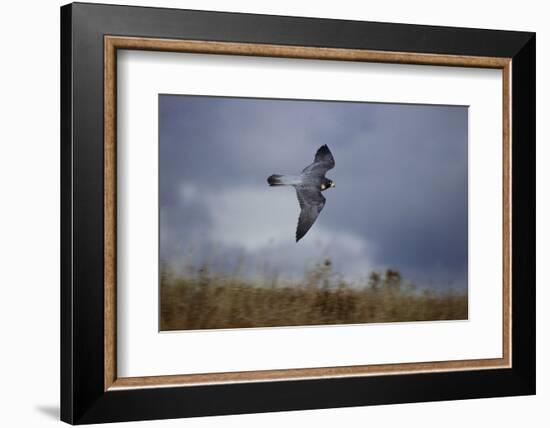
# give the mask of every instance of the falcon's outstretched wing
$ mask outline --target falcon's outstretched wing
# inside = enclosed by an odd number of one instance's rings
[[[314,223],[319,214],[323,208],[326,200],[319,189],[308,186],[296,186],[296,191],[301,210],[299,217],[296,233],[296,242],[298,242],[308,231]]]
[[[316,174],[323,175],[329,170],[335,167],[335,161],[333,156],[327,145],[322,145],[317,151],[314,158],[314,162],[305,168],[301,173],[310,174]]]

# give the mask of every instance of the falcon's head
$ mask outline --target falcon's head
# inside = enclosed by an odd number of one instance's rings
[[[324,178],[321,184],[321,186],[320,190],[323,191],[329,188],[335,187],[335,183],[331,180],[327,178]]]

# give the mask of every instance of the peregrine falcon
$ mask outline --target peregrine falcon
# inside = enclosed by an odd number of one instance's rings
[[[295,176],[274,174],[266,178],[270,186],[293,186],[296,190],[298,200],[301,210],[299,217],[296,233],[296,243],[308,232],[324,206],[326,201],[321,192],[331,187],[335,187],[335,183],[331,180],[325,177],[326,172],[335,166],[334,158],[327,145],[323,145],[316,152],[313,163],[303,169],[300,175]]]

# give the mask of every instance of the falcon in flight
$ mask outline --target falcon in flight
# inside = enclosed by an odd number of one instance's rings
[[[331,180],[325,177],[326,172],[335,166],[334,158],[327,145],[323,145],[316,152],[313,163],[306,167],[300,174],[295,176],[274,174],[266,178],[270,186],[293,186],[296,190],[297,197],[301,210],[299,217],[296,233],[296,243],[308,232],[324,206],[326,201],[321,192],[331,187],[335,187],[335,183]]]

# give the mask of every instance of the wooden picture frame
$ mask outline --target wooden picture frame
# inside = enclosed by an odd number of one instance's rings
[[[61,419],[73,424],[349,406],[529,394],[535,393],[535,193],[535,35],[530,33],[361,22],[87,4],[74,4],[61,7],[62,194],[61,395]],[[502,358],[356,366],[348,366],[126,378],[116,376],[116,51],[120,49],[293,58],[489,68],[502,69],[503,93],[503,287]]]

